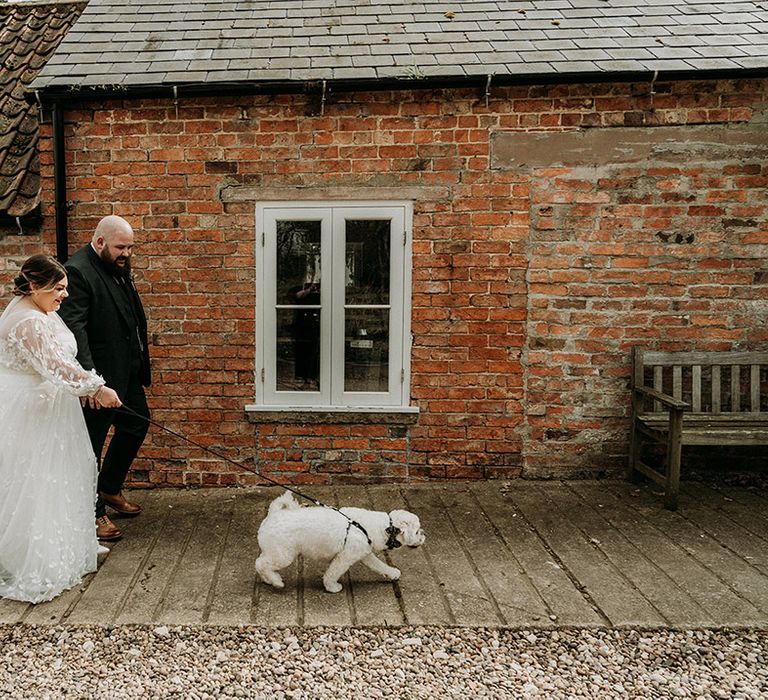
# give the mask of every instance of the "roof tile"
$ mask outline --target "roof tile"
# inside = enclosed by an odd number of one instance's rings
[[[707,70],[713,67],[717,67],[720,68],[724,59],[720,58],[715,59],[702,57],[694,58],[687,59],[687,62],[695,68],[700,69]],[[728,60],[733,68],[737,68],[739,64],[728,59],[724,60]]]
[[[37,150],[38,130],[38,107],[25,101],[24,94],[40,70],[75,22],[85,6],[85,2],[59,2],[43,4],[0,4],[0,119],[3,135],[0,141],[0,210],[8,215],[21,217],[35,209],[39,202],[40,186],[40,168]],[[73,68],[71,59],[60,59],[50,67],[51,75],[65,80]]]
[[[768,49],[762,41],[768,13],[758,0],[642,0],[474,0],[446,4],[443,0],[363,2],[359,0],[178,0],[118,3],[113,0],[91,0],[78,23],[57,51],[56,60],[43,70],[34,85],[41,88],[71,88],[80,84],[79,76],[87,75],[117,50],[122,52],[125,71],[113,74],[117,83],[148,84],[230,81],[247,71],[247,80],[377,79],[390,74],[409,60],[424,77],[462,76],[480,73],[514,76],[657,70],[729,70],[741,67],[768,68]],[[754,45],[753,50],[738,52],[732,47]],[[168,64],[185,60],[193,62],[184,67]],[[749,52],[749,66],[737,58]],[[60,65],[73,65],[73,71],[59,70]],[[223,61],[231,61],[228,70],[221,68]],[[126,44],[118,50],[111,42]]]

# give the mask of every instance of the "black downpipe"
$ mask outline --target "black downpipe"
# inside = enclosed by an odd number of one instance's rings
[[[64,111],[60,101],[55,101],[52,105],[52,115],[54,170],[55,227],[56,241],[56,257],[62,264],[68,260],[68,243],[66,173],[65,154]]]

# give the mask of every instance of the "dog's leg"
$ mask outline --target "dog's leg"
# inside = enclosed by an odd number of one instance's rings
[[[331,593],[337,593],[342,590],[342,586],[337,580],[357,561],[356,557],[351,557],[347,551],[342,551],[333,558],[328,567],[323,577],[323,583],[326,590]]]
[[[401,574],[400,570],[387,564],[381,560],[375,555],[375,554],[371,553],[360,561],[373,571],[391,580],[398,580]]]
[[[276,588],[284,588],[284,583],[281,576],[275,569],[284,567],[276,566],[273,561],[262,554],[257,559],[255,563],[255,571],[264,582]]]

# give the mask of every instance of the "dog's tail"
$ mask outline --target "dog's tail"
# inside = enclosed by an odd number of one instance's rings
[[[268,509],[268,516],[281,510],[288,510],[297,509],[301,507],[294,498],[292,493],[286,491],[284,494],[273,500]]]

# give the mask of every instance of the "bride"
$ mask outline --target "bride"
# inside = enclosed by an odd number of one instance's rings
[[[39,254],[27,259],[15,281],[14,297],[0,317],[0,524],[0,597],[36,603],[48,600],[79,583],[85,574],[96,570],[98,547],[93,516],[96,485],[96,462],[77,397],[93,396],[101,407],[114,408],[122,405],[117,395],[94,371],[86,371],[75,361],[76,340],[56,312],[67,295],[66,269],[50,256]]]

